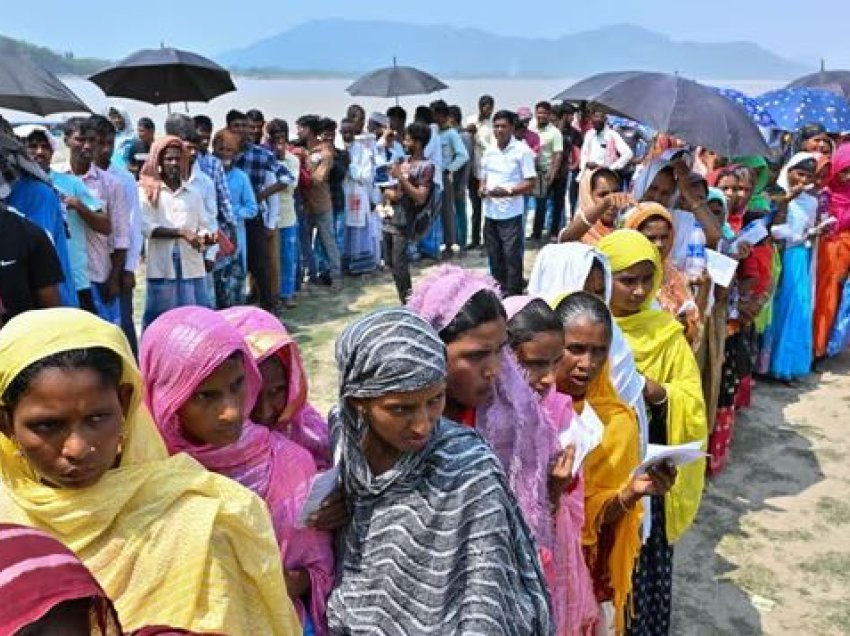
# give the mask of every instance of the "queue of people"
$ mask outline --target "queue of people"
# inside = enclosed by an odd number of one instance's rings
[[[538,102],[533,115],[495,109],[495,100],[485,95],[471,120],[444,102],[420,108],[409,126],[400,107],[368,117],[355,106],[339,124],[311,114],[296,121],[299,144],[291,144],[287,122],[232,110],[220,131],[205,117],[172,116],[148,149],[136,181],[113,160],[120,127],[106,116],[67,122],[68,167],[53,166],[54,141],[41,129],[22,131],[24,146],[5,154],[0,222],[20,240],[0,244],[16,255],[17,284],[0,276],[0,296],[7,315],[0,334],[0,587],[12,601],[0,614],[7,633],[40,633],[59,622],[75,634],[351,634],[355,633],[668,634],[672,627],[674,548],[697,518],[706,478],[718,475],[729,461],[736,419],[762,377],[793,383],[848,346],[850,295],[845,290],[850,250],[850,145],[836,146],[817,126],[802,130],[779,170],[764,157],[723,157],[664,138],[637,153],[597,110],[584,117],[565,106]],[[309,403],[309,380],[296,342],[276,315],[304,283],[339,289],[344,275],[366,273],[383,262],[391,269],[401,305],[368,313],[349,324],[337,338],[338,399],[326,418]],[[413,281],[409,263],[419,251],[447,260],[483,244],[490,273],[445,263]],[[138,358],[133,322],[125,303],[142,252],[143,236],[147,294]],[[647,460],[649,447],[694,444],[706,453],[682,464]],[[527,280],[522,267],[525,248],[546,238]],[[120,147],[141,147],[131,136]]]

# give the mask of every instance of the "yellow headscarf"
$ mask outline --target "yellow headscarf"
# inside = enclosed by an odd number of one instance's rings
[[[587,564],[592,576],[607,575],[608,583],[613,591],[613,603],[616,611],[617,633],[624,633],[626,611],[631,593],[633,573],[640,552],[643,509],[641,501],[622,517],[613,529],[613,542],[605,564],[598,563],[598,547],[604,510],[609,505],[619,505],[615,499],[631,478],[631,472],[640,462],[639,428],[634,410],[618,396],[610,378],[610,363],[606,362],[596,379],[590,385],[584,400],[573,399],[573,407],[579,415],[584,409],[585,402],[589,403],[604,425],[603,441],[586,458],[582,470],[585,488],[585,519],[582,535],[583,547]],[[564,293],[550,303],[554,310],[570,293]]]
[[[616,319],[633,351],[637,368],[641,373],[663,386],[667,393],[667,444],[672,445],[699,440],[705,444],[708,435],[704,400],[702,392],[700,373],[692,351],[684,337],[682,325],[666,312],[649,308],[661,282],[662,266],[659,251],[641,234],[633,230],[619,230],[601,240],[597,248],[607,255],[614,274],[643,261],[651,261],[655,267],[654,288],[638,313]],[[668,542],[672,544],[682,536],[690,526],[699,508],[703,489],[705,466],[703,460],[681,468],[674,485],[665,498],[666,525]]]
[[[0,397],[24,368],[50,355],[73,349],[105,347],[120,355],[123,361],[122,383],[133,385],[133,395],[125,422],[123,450],[119,466],[107,472],[94,486],[79,490],[55,488],[43,484],[10,439],[0,434],[0,520],[38,527],[53,535],[76,553],[114,601],[123,627],[130,632],[151,625],[164,625],[196,631],[239,635],[300,633],[300,627],[284,586],[278,548],[265,503],[238,484],[206,470],[185,454],[169,457],[147,410],[141,404],[142,380],[121,330],[84,311],[64,308],[28,312],[12,320],[0,332]]]

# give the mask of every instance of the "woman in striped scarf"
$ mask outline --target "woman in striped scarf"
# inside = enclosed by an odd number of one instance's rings
[[[431,325],[405,308],[376,311],[348,327],[336,344],[336,358],[340,373],[340,401],[331,415],[332,434],[335,439],[350,516],[342,537],[337,584],[327,605],[331,633],[437,634],[470,633],[540,635],[552,633],[548,594],[530,534],[495,456],[477,433],[443,419],[446,376],[445,347]]]

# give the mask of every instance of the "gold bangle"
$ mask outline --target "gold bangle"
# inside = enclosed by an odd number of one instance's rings
[[[656,402],[650,402],[651,407],[652,406],[662,406],[668,402],[669,395],[668,394],[666,390],[665,391],[664,397],[660,400]]]

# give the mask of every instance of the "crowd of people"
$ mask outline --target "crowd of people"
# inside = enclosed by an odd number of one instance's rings
[[[412,124],[401,106],[368,116],[354,104],[339,123],[315,114],[298,118],[294,142],[286,121],[233,110],[218,131],[207,116],[169,115],[163,136],[118,108],[64,123],[67,164],[54,161],[59,142],[42,126],[10,128],[0,136],[0,587],[0,633],[41,635],[61,624],[67,634],[339,634],[500,633],[518,635],[669,634],[673,601],[673,549],[698,515],[706,477],[717,476],[728,463],[737,414],[749,405],[757,378],[793,383],[848,346],[850,327],[850,147],[815,123],[785,138],[770,157],[726,157],[606,116],[598,109],[540,102],[532,109],[500,110],[484,95],[471,118],[441,100],[416,109]],[[401,306],[373,311],[349,324],[337,339],[338,402],[326,417],[310,404],[308,379],[297,343],[281,321],[301,293],[340,291],[345,279],[386,267],[391,271]],[[696,443],[706,455],[687,464],[647,460],[649,446]],[[132,308],[136,273],[147,277],[140,341]],[[409,263],[422,257],[448,261],[413,282]],[[461,267],[463,254],[482,248],[490,272]],[[522,265],[528,247],[540,247],[528,277]]]

